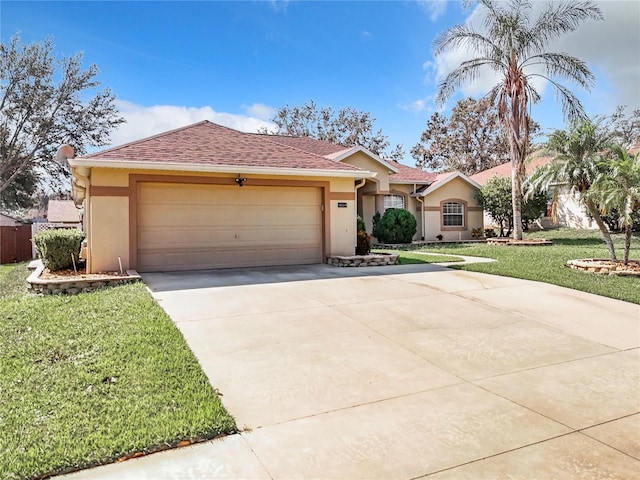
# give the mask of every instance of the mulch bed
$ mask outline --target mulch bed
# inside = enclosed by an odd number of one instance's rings
[[[87,274],[85,268],[78,269],[77,272],[72,269],[58,270],[53,272],[46,268],[45,267],[39,278],[46,280],[95,280],[107,278],[118,278],[127,277],[128,273],[110,272],[102,272]]]

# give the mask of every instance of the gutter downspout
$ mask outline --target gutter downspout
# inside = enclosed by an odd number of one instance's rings
[[[87,272],[92,272],[91,267],[91,246],[87,244],[87,238],[90,244],[92,240],[92,235],[90,234],[91,224],[90,206],[87,200],[87,194],[90,184],[90,169],[86,167],[72,167],[72,194],[74,203],[77,207],[83,205],[82,227],[86,237],[83,243],[82,253],[85,259]]]
[[[358,208],[357,210],[358,202],[358,190],[363,187],[366,183],[366,179],[363,178],[358,182],[355,185],[354,194],[355,192],[356,211],[356,215],[358,215]],[[357,221],[356,223],[356,235],[357,233]]]

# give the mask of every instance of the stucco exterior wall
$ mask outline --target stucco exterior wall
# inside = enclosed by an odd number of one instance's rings
[[[89,271],[98,272],[119,271],[118,257],[121,258],[123,269],[129,269],[129,224],[128,220],[129,204],[129,198],[122,197],[92,196],[87,199],[91,215],[86,227],[87,242],[89,250]]]
[[[356,152],[356,153],[342,160],[342,162],[359,168],[366,171],[377,172],[375,179],[378,185],[378,192],[385,192],[389,191],[389,172],[385,167],[368,156],[361,152]]]
[[[472,238],[472,228],[483,228],[483,211],[476,201],[477,189],[461,178],[455,178],[424,197],[425,223],[425,240],[432,241],[436,239],[437,235],[442,235],[444,240],[454,241],[459,240],[467,240]],[[442,222],[441,205],[449,201],[464,203],[465,223],[463,227],[443,227]]]
[[[186,183],[197,181],[207,182],[213,179],[234,179],[236,174],[162,171],[92,168],[90,176],[90,188],[85,200],[85,230],[87,235],[88,255],[88,272],[115,271],[119,269],[118,256],[121,260],[123,269],[137,268],[132,260],[131,237],[136,235],[136,218],[130,218],[130,211],[134,211],[136,192],[135,184],[130,178],[149,179],[144,181],[161,181],[160,178],[171,178],[179,181],[182,176]],[[265,175],[247,175],[247,187],[253,180],[257,184],[277,186],[281,184],[304,186],[321,186],[325,192],[324,209],[324,235],[325,255],[353,255],[356,242],[356,204],[354,190],[354,179],[348,178],[292,176],[282,177]]]

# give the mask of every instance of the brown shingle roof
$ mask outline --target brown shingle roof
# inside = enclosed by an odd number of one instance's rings
[[[358,171],[359,169],[350,165],[329,160],[318,154],[301,149],[302,139],[297,138],[288,144],[287,140],[283,141],[283,137],[245,133],[212,123],[205,121],[82,157],[87,159],[144,162],[163,162],[205,165],[218,165],[246,167],[292,168],[347,171]]]
[[[347,150],[346,147],[326,141],[314,139],[309,137],[296,137],[280,135],[270,135],[268,138],[274,142],[289,146],[324,157],[335,153]]]
[[[477,173],[471,176],[470,178],[479,184],[482,185],[493,176],[504,177],[511,177],[511,162],[507,162],[497,166]],[[534,157],[527,161],[526,166],[526,170],[527,174],[531,174],[536,168],[549,162],[552,158],[548,157]]]
[[[390,175],[388,180],[392,183],[395,182],[406,182],[425,183],[430,184],[434,182],[437,176],[436,174],[419,169],[407,166],[398,162],[390,161],[390,163],[399,170],[398,172]]]
[[[47,221],[53,223],[76,223],[80,222],[80,215],[72,200],[49,200],[47,210]]]

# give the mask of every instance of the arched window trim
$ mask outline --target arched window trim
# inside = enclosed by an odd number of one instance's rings
[[[463,231],[467,230],[468,220],[467,218],[468,214],[468,207],[467,202],[461,199],[453,198],[441,201],[440,206],[440,213],[441,231]],[[445,213],[445,204],[459,204],[462,208],[462,212],[458,214],[454,213]],[[445,216],[455,217],[455,216],[460,218],[462,225],[445,225]]]

